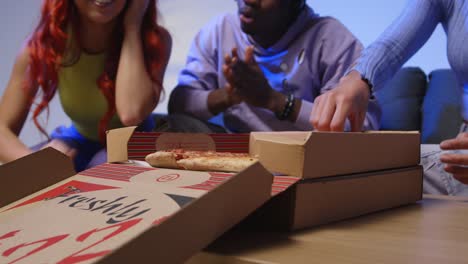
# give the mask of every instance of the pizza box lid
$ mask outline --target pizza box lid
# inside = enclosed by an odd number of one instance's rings
[[[139,263],[181,263],[213,241],[264,203],[271,197],[273,176],[258,163],[237,174],[227,174],[159,169],[143,167],[127,164],[104,164],[76,174],[69,159],[54,149],[49,148],[0,166],[0,223],[0,262],[31,263],[126,263],[133,261]]]
[[[410,167],[418,165],[420,160],[420,133],[413,131],[380,131],[358,132],[317,132],[251,132],[250,137],[250,155],[259,159],[262,164],[271,172],[294,176],[305,179],[326,177],[401,168]]]
[[[130,160],[139,160],[144,161],[146,155],[161,150],[178,149],[207,151],[208,150],[222,152],[245,153],[249,153],[249,140],[250,134],[234,134],[220,133],[216,134],[196,133],[170,133],[166,132],[162,133],[154,132],[139,132],[135,131],[135,127],[126,127],[107,131],[107,158],[108,162],[124,162]]]

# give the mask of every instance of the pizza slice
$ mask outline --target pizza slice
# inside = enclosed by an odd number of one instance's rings
[[[207,156],[205,157],[195,157],[184,159],[178,160],[177,164],[187,170],[208,171],[238,172],[239,172],[247,168],[257,162],[257,159],[249,157],[244,157],[234,156],[230,157],[228,156]]]
[[[179,169],[206,171],[239,172],[257,162],[257,159],[251,157],[245,153],[216,152],[214,151],[191,151],[179,149],[158,151],[146,156],[145,160],[152,166],[157,167]]]

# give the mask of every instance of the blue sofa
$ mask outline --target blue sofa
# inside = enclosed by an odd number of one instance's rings
[[[462,122],[461,112],[462,108],[461,103],[461,90],[458,85],[454,74],[452,71],[444,69],[431,72],[428,76],[419,68],[408,67],[401,69],[388,84],[375,94],[382,108],[381,126],[381,130],[401,130],[405,131],[414,130],[420,130],[422,143],[431,144],[437,144],[446,139],[453,138],[458,134],[460,126]]]

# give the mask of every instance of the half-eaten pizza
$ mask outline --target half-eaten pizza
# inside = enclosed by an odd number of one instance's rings
[[[179,149],[169,150],[157,151],[146,156],[145,160],[152,166],[156,167],[204,171],[240,172],[258,161],[256,158],[252,158],[248,154],[244,153],[217,152],[213,151],[194,151]]]

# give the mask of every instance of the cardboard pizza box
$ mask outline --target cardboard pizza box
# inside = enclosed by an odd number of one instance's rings
[[[341,133],[337,132],[257,132],[251,133],[250,142],[250,154],[259,158],[260,161],[268,170],[286,175],[294,176],[302,178],[316,178],[382,170],[415,166],[420,163],[420,136],[419,132],[373,131],[362,133],[345,132]]]
[[[423,169],[419,166],[420,158],[420,134],[416,132],[388,132],[373,131],[361,133],[291,132],[251,132],[249,149],[252,156],[258,157],[260,161],[269,171],[298,177],[298,181],[291,188],[275,197],[252,215],[247,222],[248,226],[277,230],[295,230],[328,223],[417,202],[422,199]]]
[[[423,191],[423,171],[421,166],[415,166],[406,168],[385,170],[373,172],[331,177],[306,179],[300,179],[293,177],[275,176],[273,184],[274,188],[287,180],[298,179],[292,186],[279,193],[245,220],[242,224],[246,229],[284,231],[291,231],[331,223],[383,210],[414,203],[422,199]]]
[[[271,197],[272,175],[258,163],[237,174],[214,173],[158,169],[126,164],[103,164],[77,174],[73,172],[71,161],[62,154],[52,149],[46,149],[0,167],[0,203],[0,263],[181,263],[203,248],[252,212]]]
[[[209,150],[248,153],[257,157],[264,166],[272,172],[291,172],[288,176],[274,177],[272,192],[274,197],[250,217],[247,225],[256,228],[281,229],[293,230],[327,223],[416,202],[422,198],[422,170],[419,166],[419,133],[413,132],[324,133],[312,132],[256,132],[249,134],[197,134],[175,133],[155,133],[135,132],[132,127],[108,131],[109,161],[114,162],[130,160],[143,160],[146,155],[158,150],[181,148],[189,150]]]
[[[223,152],[249,153],[250,155],[259,159],[263,166],[273,173],[304,178],[318,178],[416,166],[420,164],[420,133],[411,131],[407,132],[391,131],[372,131],[361,133],[348,132],[344,133],[334,132],[253,132],[249,134],[214,134],[192,133],[159,133],[135,132],[133,127],[108,131],[108,162],[114,162],[132,160],[144,160],[145,156],[158,150],[180,148],[188,150],[211,150]]]

